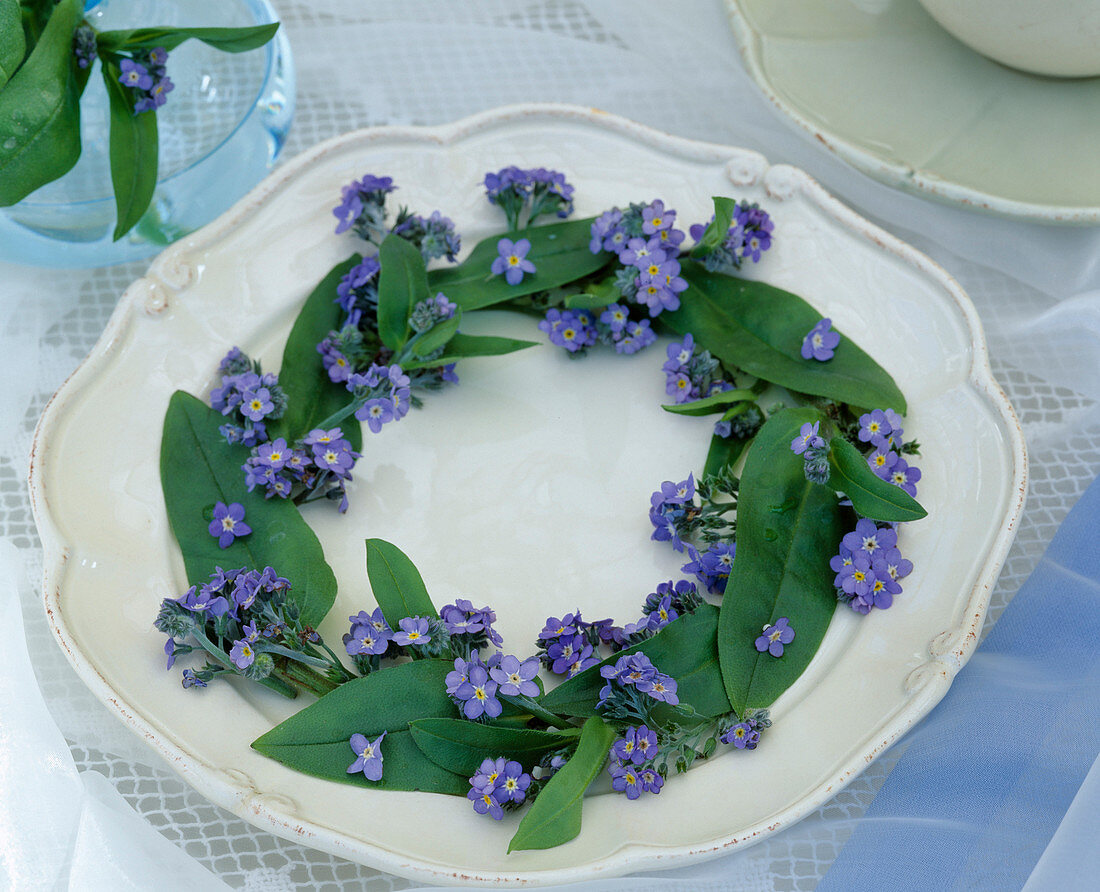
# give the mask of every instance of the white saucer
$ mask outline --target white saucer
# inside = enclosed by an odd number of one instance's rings
[[[841,158],[878,180],[948,202],[1003,215],[1055,223],[1100,224],[1100,169],[1096,148],[1100,143],[1100,78],[1058,79],[1026,74],[1002,66],[976,53],[947,33],[913,0],[727,0],[727,7],[748,72],[772,102]]]

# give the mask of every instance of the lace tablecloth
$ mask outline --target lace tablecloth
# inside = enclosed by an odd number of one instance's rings
[[[993,371],[1020,415],[1031,450],[1031,482],[1026,511],[991,603],[992,624],[1034,565],[1067,511],[1100,469],[1100,268],[1100,232],[1044,227],[971,214],[891,191],[846,168],[772,112],[743,72],[721,0],[602,2],[575,0],[327,0],[323,3],[276,0],[299,66],[298,111],[284,158],[338,132],[378,124],[437,124],[501,104],[553,100],[603,108],[677,135],[758,149],[770,158],[803,166],[844,200],[937,259],[961,282],[979,310],[990,343]],[[45,402],[96,341],[122,290],[144,271],[145,263],[61,273],[0,264],[0,352],[5,366],[0,398],[0,529],[9,544],[0,555],[17,581],[31,664],[49,711],[79,770],[101,774],[142,819],[199,865],[231,887],[258,890],[332,888],[401,889],[413,884],[270,836],[206,801],[187,786],[86,691],[51,638],[40,605],[41,554],[29,508],[25,476],[31,432]],[[606,881],[599,887],[813,889],[897,758],[890,752],[808,819],[756,846],[721,860],[625,883]],[[18,816],[0,806],[0,830],[9,854],[0,854],[0,880],[7,859],[28,857]],[[20,727],[0,714],[0,743],[18,742]],[[15,692],[0,673],[0,694]]]

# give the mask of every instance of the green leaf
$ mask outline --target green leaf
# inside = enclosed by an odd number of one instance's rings
[[[225,420],[222,415],[187,393],[178,390],[170,400],[164,423],[160,457],[160,475],[168,517],[182,554],[190,583],[205,583],[216,566],[262,569],[269,565],[292,581],[292,593],[306,622],[316,627],[331,607],[336,593],[336,581],[317,538],[291,501],[265,499],[259,490],[249,493],[241,467],[248,454],[247,448],[228,444],[217,429]],[[239,503],[245,508],[246,522],[254,531],[222,549],[207,530],[214,502]]]
[[[772,416],[758,432],[748,452],[741,478],[737,524],[737,556],[726,586],[719,619],[718,646],[723,680],[730,704],[740,715],[748,708],[766,708],[801,675],[817,651],[838,604],[829,563],[845,531],[838,500],[831,488],[806,481],[802,458],[789,449],[802,424],[820,419],[815,409],[785,409]],[[796,635],[779,659],[756,651],[754,643],[764,625],[782,617],[788,617]]]
[[[279,383],[289,399],[285,415],[268,425],[271,438],[284,437],[290,442],[306,434],[349,403],[352,397],[342,385],[332,382],[324,368],[316,349],[317,344],[331,331],[339,328],[345,314],[335,301],[337,285],[346,273],[362,260],[358,254],[333,268],[307,298],[295,321],[284,349],[282,365],[279,374]],[[359,422],[352,420],[341,429],[355,451],[361,451],[362,431]]]
[[[616,731],[596,716],[587,720],[582,728],[577,750],[561,769],[548,781],[521,822],[509,844],[508,851],[552,848],[576,837],[580,832],[583,794],[593,779],[600,773],[606,762],[609,748],[617,736]]]
[[[478,243],[466,260],[456,266],[431,271],[428,275],[432,293],[441,292],[466,311],[483,308],[540,291],[560,287],[597,272],[609,263],[613,255],[606,252],[592,254],[588,247],[593,217],[491,236]],[[508,285],[503,276],[491,274],[491,264],[499,256],[498,243],[502,237],[515,241],[525,237],[532,245],[527,257],[536,265],[536,272],[525,276],[516,286]]]
[[[415,743],[427,757],[444,769],[468,778],[476,773],[483,760],[488,757],[516,760],[529,769],[545,754],[566,746],[575,741],[579,729],[567,733],[502,727],[476,723],[464,719],[442,718],[427,718],[414,721],[409,726]]]
[[[454,316],[437,324],[420,336],[412,346],[413,353],[416,357],[423,358],[428,356],[435,351],[445,346],[456,334],[461,321],[461,309],[456,309]]]
[[[194,28],[156,27],[150,28],[104,31],[97,34],[97,45],[101,52],[131,51],[161,47],[170,52],[188,39],[197,39],[223,52],[238,53],[253,50],[266,44],[273,38],[279,27],[279,22],[261,25],[235,28],[226,27]]]
[[[469,790],[468,780],[445,770],[424,755],[414,741],[408,723],[421,718],[453,718],[457,712],[445,689],[445,676],[454,668],[448,661],[420,660],[381,669],[366,677],[350,680],[252,742],[252,748],[294,769],[318,777],[366,787],[394,790],[413,790],[462,795]],[[348,745],[352,734],[359,733],[373,739],[384,731],[388,734],[382,742],[383,776],[379,782],[370,782],[361,774],[349,775],[346,770],[356,757]]]
[[[584,292],[566,297],[564,303],[565,308],[578,309],[597,309],[622,300],[622,295],[619,289],[611,279],[589,284]]]
[[[713,200],[715,213],[715,219],[709,223],[697,245],[693,249],[690,256],[697,258],[709,253],[726,239],[732,220],[735,206],[737,202],[732,198],[714,196]]]
[[[735,464],[751,441],[751,439],[743,439],[732,436],[727,438],[712,436],[711,443],[706,460],[703,475],[718,475],[724,469]]]
[[[750,390],[730,390],[714,394],[709,397],[680,404],[661,405],[663,409],[669,413],[691,416],[701,416],[709,414],[722,414],[734,403],[756,400],[757,394]]]
[[[695,262],[685,262],[681,274],[690,285],[681,295],[681,307],[676,312],[662,314],[661,319],[679,334],[693,333],[695,341],[727,365],[738,367],[759,378],[799,392],[830,398],[861,407],[892,408],[904,415],[906,401],[890,375],[848,338],[843,336],[833,358],[825,363],[800,357],[802,340],[822,315],[799,296],[761,282],[738,279],[718,273],[710,273]]]
[[[831,474],[828,486],[832,489],[842,491],[852,502],[853,508],[862,516],[882,522],[904,522],[918,520],[927,516],[927,512],[915,499],[898,487],[876,475],[858,449],[842,437],[835,437],[831,440],[829,456]]]
[[[81,151],[79,98],[80,84],[72,51],[73,32],[83,15],[83,0],[62,0],[54,9],[40,38],[29,56],[0,91],[0,207],[13,205],[41,186],[62,176],[76,163]]]
[[[416,303],[428,296],[428,283],[424,260],[417,248],[399,236],[391,234],[384,238],[378,256],[381,265],[378,290],[378,330],[383,342],[394,351],[399,351],[408,339],[408,319]]]
[[[502,355],[535,346],[540,346],[538,342],[492,336],[475,336],[456,333],[446,345],[444,355],[431,360],[421,360],[403,363],[402,367],[407,370],[442,366],[457,362],[464,358]]]
[[[716,642],[719,617],[718,609],[706,603],[694,612],[671,622],[651,638],[610,657],[569,679],[544,696],[541,701],[544,708],[558,715],[580,717],[593,716],[600,691],[606,680],[599,674],[602,666],[614,664],[623,654],[641,653],[646,654],[660,671],[673,677],[677,682],[677,694],[682,703],[690,704],[699,713],[710,716],[723,714],[731,710],[723,687]]]
[[[10,80],[23,60],[26,48],[22,22],[22,16],[18,0],[0,0],[0,89]]]
[[[382,539],[366,539],[367,572],[373,594],[388,624],[395,630],[401,618],[417,616],[432,618],[438,616],[420,574],[411,560],[396,546]]]
[[[117,211],[117,221],[113,236],[115,242],[136,225],[149,207],[156,187],[158,168],[158,140],[157,115],[153,110],[134,114],[134,92],[119,82],[120,68],[114,60],[104,56],[101,60],[103,77],[110,102],[110,151],[111,173]]]

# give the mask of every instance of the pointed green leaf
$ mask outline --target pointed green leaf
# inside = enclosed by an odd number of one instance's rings
[[[737,522],[737,555],[724,593],[718,627],[718,647],[723,681],[730,704],[740,715],[748,708],[766,708],[801,675],[817,651],[838,604],[829,563],[845,531],[838,500],[832,488],[806,481],[802,458],[791,451],[790,444],[804,423],[821,419],[814,409],[787,409],[773,415],[758,432],[748,452],[741,476]],[[796,636],[780,658],[756,651],[754,643],[764,625],[787,616]]]
[[[9,81],[23,60],[26,48],[21,18],[21,12],[18,0],[0,0],[0,89]]]
[[[366,539],[367,572],[373,594],[386,620],[392,628],[396,629],[400,619],[413,616],[438,617],[419,572],[411,560],[396,546],[382,539]]]
[[[735,278],[718,273],[710,273],[697,263],[685,262],[681,273],[690,285],[681,295],[681,308],[660,318],[678,334],[692,333],[697,343],[725,363],[763,379],[795,391],[825,397],[863,407],[892,408],[904,415],[906,402],[892,377],[850,339],[843,336],[833,358],[825,362],[801,358],[801,341],[822,315],[799,296],[764,283]]]
[[[574,838],[580,833],[583,794],[591,782],[602,770],[607,760],[609,748],[617,736],[616,731],[597,717],[591,717],[583,725],[576,752],[557,773],[552,776],[522,820],[508,847],[508,851],[552,848]]]
[[[444,355],[431,360],[421,360],[403,363],[403,368],[409,370],[442,366],[455,363],[464,358],[502,355],[539,345],[538,342],[492,336],[475,336],[456,333],[447,344]]]
[[[476,723],[465,719],[441,718],[426,718],[413,721],[409,726],[414,741],[424,754],[442,768],[467,778],[475,774],[484,759],[505,757],[519,762],[529,769],[545,754],[575,743],[579,728],[566,733],[503,727]]]
[[[454,316],[438,323],[419,337],[412,346],[413,353],[416,357],[423,358],[446,345],[455,335],[461,322],[462,309],[456,309]]]
[[[657,668],[677,680],[677,693],[681,703],[689,704],[699,713],[713,716],[729,712],[730,706],[724,691],[717,650],[718,609],[705,603],[694,612],[671,622],[651,638],[610,657],[567,680],[544,696],[541,701],[544,708],[558,715],[579,717],[594,716],[600,690],[607,681],[599,674],[602,666],[614,664],[623,654],[641,653],[646,654]]]
[[[828,485],[831,489],[842,491],[852,502],[853,507],[860,515],[880,522],[905,522],[917,520],[927,516],[927,511],[912,497],[897,486],[875,474],[859,450],[842,437],[835,437],[831,440],[829,458],[831,473]]]
[[[134,114],[134,92],[119,82],[120,68],[115,61],[105,56],[101,59],[102,71],[110,104],[110,157],[112,182],[116,200],[117,220],[113,236],[115,242],[136,225],[149,207],[156,187],[158,168],[158,139],[157,116],[154,110]]]
[[[178,391],[171,397],[164,423],[160,460],[160,475],[168,517],[183,556],[189,582],[196,584],[207,581],[216,566],[262,569],[268,565],[291,580],[293,596],[301,609],[304,622],[317,626],[332,605],[336,591],[336,579],[325,559],[319,540],[291,501],[265,499],[260,491],[248,492],[241,466],[248,456],[248,448],[228,444],[218,430],[225,417],[186,392]],[[254,532],[236,540],[224,550],[208,531],[211,510],[217,501],[243,504],[246,522]]]
[[[418,249],[400,236],[389,234],[383,240],[378,256],[381,265],[378,290],[378,330],[383,342],[394,351],[398,351],[407,341],[409,332],[408,319],[416,303],[428,296],[428,280],[424,261]]]
[[[97,34],[97,45],[101,51],[114,52],[121,50],[131,51],[161,47],[170,51],[189,39],[197,39],[223,52],[238,53],[252,50],[264,45],[273,38],[279,27],[279,22],[245,27],[180,28],[164,27],[104,31]]]
[[[713,196],[715,218],[707,226],[702,237],[692,251],[691,256],[697,258],[708,253],[725,241],[732,222],[734,210],[737,202],[732,198]]]
[[[337,285],[346,273],[362,260],[358,254],[333,268],[307,298],[294,323],[284,350],[278,382],[288,397],[288,407],[283,417],[270,423],[268,430],[272,438],[283,437],[291,442],[304,435],[348,404],[353,398],[342,385],[331,381],[317,352],[317,345],[331,331],[339,328],[345,314],[335,301]],[[362,431],[358,421],[351,419],[340,428],[354,450],[360,451],[362,443]]]
[[[714,394],[708,397],[679,404],[672,404],[662,405],[663,409],[669,413],[691,416],[699,416],[725,413],[733,403],[756,400],[757,394],[750,390],[730,390]]]
[[[491,236],[478,243],[466,260],[455,266],[432,270],[428,275],[432,293],[441,292],[466,311],[483,308],[540,291],[560,287],[597,272],[609,263],[613,256],[607,252],[592,253],[589,249],[593,217]],[[532,245],[527,257],[536,265],[536,273],[527,275],[515,286],[509,285],[502,275],[492,275],[491,270],[492,262],[499,256],[498,243],[502,237],[515,241],[526,237]]]
[[[318,777],[368,787],[395,790],[414,790],[463,795],[469,790],[469,781],[440,767],[425,756],[414,741],[408,723],[423,718],[455,718],[456,709],[446,692],[445,677],[454,666],[442,660],[419,660],[382,669],[366,677],[349,681],[294,715],[253,742],[252,748],[294,769]],[[352,734],[359,733],[373,739],[384,731],[388,734],[382,742],[383,776],[379,782],[370,782],[361,774],[349,775],[346,770],[356,757],[348,744]]]
[[[54,7],[40,38],[29,56],[0,91],[0,207],[13,205],[41,186],[62,176],[76,163],[81,151],[79,98],[81,81],[72,51],[73,33],[83,14],[83,0],[63,0]]]
[[[720,474],[724,469],[735,464],[751,441],[751,439],[744,439],[733,436],[727,438],[712,436],[710,446],[704,468],[704,476]]]

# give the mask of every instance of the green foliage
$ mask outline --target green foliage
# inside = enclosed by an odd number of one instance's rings
[[[22,15],[18,0],[0,0],[0,89],[6,84],[23,61],[26,48],[25,36],[22,26]]]
[[[648,656],[657,669],[677,680],[677,694],[681,702],[690,704],[701,715],[719,715],[729,712],[730,706],[723,688],[716,641],[719,619],[718,609],[705,603],[695,611],[670,623],[651,638],[610,657],[567,680],[542,698],[542,706],[556,715],[582,717],[595,715],[599,691],[605,683],[599,668],[615,663],[621,656],[640,652]]]
[[[61,0],[52,13],[31,53],[0,91],[0,207],[13,205],[44,184],[61,176],[73,167],[80,155],[80,91],[82,83],[72,52],[73,33],[83,14],[83,0]],[[8,39],[13,47],[17,40],[14,36]]]
[[[399,351],[408,340],[409,332],[408,320],[416,303],[428,297],[428,280],[424,261],[420,251],[409,242],[397,235],[389,234],[383,240],[378,256],[381,265],[378,290],[378,331],[383,343],[395,351]]]
[[[533,730],[475,723],[465,719],[441,718],[428,718],[415,720],[410,724],[413,740],[425,755],[442,768],[467,778],[475,774],[485,758],[505,758],[518,761],[528,769],[544,755],[574,743],[580,729],[573,729],[567,732]]]
[[[617,736],[616,731],[596,716],[585,721],[576,751],[563,767],[548,781],[522,820],[508,847],[509,851],[551,848],[575,838],[581,830],[582,797],[589,784],[602,770],[607,760],[609,748]]]
[[[444,366],[466,358],[502,355],[538,345],[538,342],[494,336],[474,336],[456,332],[449,340],[442,356],[429,360],[423,359],[403,363],[402,367],[406,370]]]
[[[433,270],[428,275],[431,293],[441,292],[465,311],[483,308],[542,291],[560,287],[597,272],[609,263],[611,255],[605,252],[594,254],[588,248],[593,217],[491,236],[478,243],[466,260],[456,266]],[[493,262],[499,255],[497,244],[503,237],[514,241],[525,237],[532,243],[527,258],[536,265],[537,273],[525,275],[518,285],[509,285],[502,275],[493,275],[490,270]]]
[[[110,102],[110,165],[117,212],[113,237],[116,242],[139,222],[151,202],[157,183],[159,149],[156,111],[146,111],[139,114],[134,114],[134,92],[119,82],[120,68],[115,58],[104,55],[101,59],[103,77]]]
[[[410,559],[396,546],[382,539],[366,539],[367,572],[373,594],[388,624],[396,629],[401,618],[417,616],[429,618],[438,616],[418,570]]]
[[[709,253],[722,244],[725,240],[732,222],[734,210],[737,203],[734,199],[716,196],[712,198],[714,205],[715,219],[709,223],[697,245],[691,250],[691,256],[697,258],[701,257]]]
[[[912,497],[900,488],[876,475],[858,449],[842,437],[835,437],[831,439],[829,456],[830,472],[829,488],[843,492],[852,502],[853,507],[860,515],[880,522],[905,522],[917,520],[927,516],[927,511]]]
[[[361,256],[357,254],[333,268],[307,298],[294,323],[284,350],[279,382],[288,399],[288,407],[283,417],[271,423],[268,428],[271,438],[283,437],[290,442],[305,435],[322,421],[335,414],[352,400],[344,386],[332,382],[319,358],[316,346],[331,330],[338,329],[345,314],[335,301],[337,286],[344,275],[362,260]],[[362,432],[359,422],[352,420],[340,428],[354,450],[359,451],[362,445]]]
[[[801,457],[792,452],[789,445],[804,423],[820,420],[814,409],[785,409],[772,416],[761,428],[749,449],[741,477],[738,517],[737,555],[724,594],[718,626],[718,651],[725,690],[732,708],[742,715],[747,708],[766,708],[801,675],[816,653],[838,604],[829,561],[845,531],[838,500],[831,488],[806,481]],[[764,625],[786,616],[797,635],[779,659],[756,651],[754,644]]]
[[[100,32],[97,36],[97,45],[101,52],[111,52],[145,50],[161,47],[170,52],[188,39],[196,39],[220,51],[238,53],[252,50],[263,46],[273,38],[279,27],[279,22],[254,26],[235,28],[222,27],[204,28],[184,28],[160,27],[107,31]]]
[[[432,762],[416,745],[408,723],[422,718],[454,718],[455,708],[445,690],[445,676],[453,667],[446,661],[422,660],[398,665],[346,683],[294,715],[253,742],[252,748],[294,769],[321,778],[363,786],[394,790],[417,790],[464,796],[469,788],[468,781]],[[383,757],[383,778],[377,782],[368,781],[362,774],[349,775],[346,770],[355,758],[348,741],[355,732],[372,739],[387,731],[381,750]]]
[[[696,342],[729,367],[738,367],[754,376],[800,393],[820,396],[862,407],[892,408],[904,415],[906,401],[890,375],[848,338],[843,336],[833,358],[825,363],[801,358],[801,341],[822,315],[799,296],[761,282],[738,279],[719,273],[710,273],[694,262],[684,262],[682,274],[690,286],[681,296],[681,308],[661,315],[663,322],[679,334],[692,333]]]
[[[227,443],[218,430],[225,418],[193,396],[178,390],[171,398],[164,422],[160,461],[160,476],[169,521],[181,550],[190,583],[205,583],[216,566],[261,569],[268,565],[292,579],[292,594],[302,613],[303,621],[316,627],[332,606],[336,591],[336,579],[326,561],[318,538],[290,501],[265,499],[259,491],[248,493],[241,467],[248,454],[247,448]],[[247,523],[254,531],[223,550],[207,530],[215,501],[236,502],[244,505]]]

